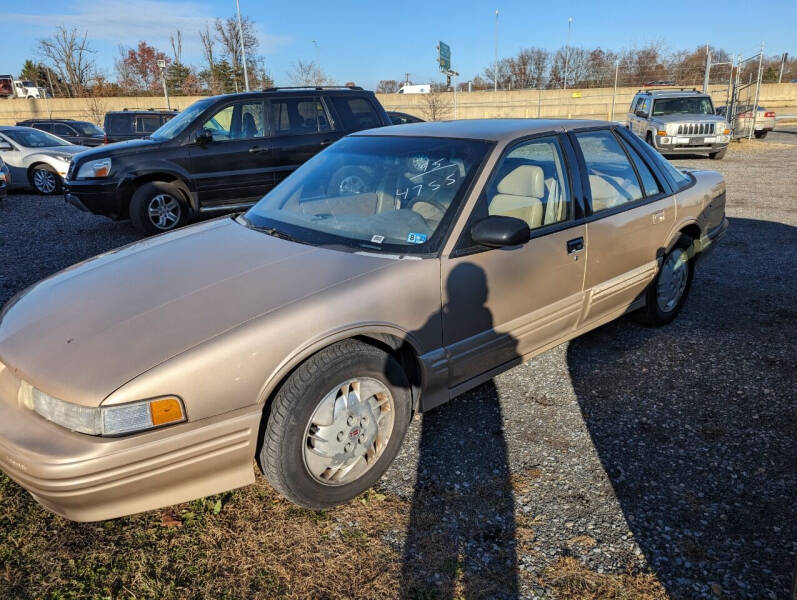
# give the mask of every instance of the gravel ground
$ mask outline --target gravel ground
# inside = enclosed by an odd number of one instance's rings
[[[442,558],[458,556],[454,571],[500,579],[506,597],[550,597],[544,573],[562,557],[574,557],[597,573],[654,573],[671,598],[793,598],[797,560],[797,443],[797,381],[795,377],[797,226],[797,149],[769,140],[765,143],[735,144],[724,160],[677,159],[676,164],[721,170],[728,182],[729,233],[715,253],[699,266],[687,305],[673,325],[657,329],[646,328],[625,317],[540,356],[414,421],[400,456],[379,485],[380,491],[412,501],[408,528],[390,531],[384,542],[403,551],[407,581],[422,569],[435,598],[454,597],[441,581]],[[131,226],[78,212],[58,198],[14,194],[0,204],[0,302],[42,277],[74,262],[139,238]]]

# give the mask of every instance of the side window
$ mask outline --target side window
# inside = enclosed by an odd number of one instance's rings
[[[262,102],[241,102],[225,106],[219,110],[204,123],[203,128],[211,133],[214,141],[220,141],[261,138],[266,135],[266,124],[264,118]]]
[[[556,137],[552,136],[522,142],[509,151],[495,168],[492,178],[474,211],[479,211],[475,218],[482,218],[488,215],[510,216],[524,220],[532,230],[568,220],[570,212],[570,191],[563,154]]]
[[[270,101],[269,106],[270,115],[269,119],[273,124],[275,135],[302,135],[328,131],[332,128],[320,98],[315,98],[291,98],[279,99]]]
[[[626,155],[618,141],[610,130],[598,130],[589,132],[577,133],[575,137],[584,157],[586,164],[592,200],[592,209],[594,213],[609,209],[642,199],[643,195],[638,179]]]
[[[343,127],[348,131],[355,131],[382,126],[382,124],[374,108],[368,99],[361,97],[347,97],[343,95],[331,96],[332,101],[343,122]]]
[[[631,108],[631,112],[636,113],[637,109],[638,110],[642,100],[642,96],[636,96],[633,101]]]
[[[646,97],[641,97],[640,100],[637,110],[641,111],[647,115],[649,114],[649,99]]]
[[[639,154],[630,144],[623,142],[624,147],[630,155],[642,182],[644,190],[646,196],[655,196],[663,191],[652,172]]]
[[[54,123],[52,126],[52,132],[56,135],[63,135],[72,136],[77,135],[71,128],[64,124],[58,123]]]
[[[32,126],[43,131],[48,132],[52,132],[53,130],[53,124],[49,123],[36,123],[32,125]]]
[[[115,115],[111,115],[107,120],[108,125],[105,130],[112,134],[123,135],[134,133],[133,128],[133,119],[131,116],[122,114],[117,114]]]
[[[160,119],[158,115],[142,115],[136,118],[136,133],[151,133],[157,130],[160,126]]]

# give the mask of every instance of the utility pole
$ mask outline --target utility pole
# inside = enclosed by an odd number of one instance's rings
[[[785,64],[787,60],[788,54],[788,52],[784,52],[782,56],[782,58],[779,72],[778,83],[782,83],[782,77]]]
[[[709,85],[710,78],[711,62],[711,53],[708,43],[706,46],[706,54],[704,74],[703,87],[702,89],[703,93],[707,93]]]
[[[239,0],[236,0],[236,5],[238,25],[241,47],[241,52],[243,67],[245,85],[245,89],[248,93],[250,90],[246,57],[244,36],[240,8]]]
[[[565,63],[563,89],[566,90],[567,88],[567,81],[569,57],[569,50],[571,35],[571,28],[573,20],[573,17],[568,17],[568,33],[567,42],[565,50]]]
[[[494,91],[498,92],[497,91],[498,67],[498,38],[499,16],[499,11],[497,8],[495,11],[495,41],[494,64]]]
[[[615,106],[615,99],[617,91],[618,76],[619,70],[619,60],[617,60],[615,64],[614,90],[613,93],[611,111],[611,115],[610,120],[612,121],[614,120]]]

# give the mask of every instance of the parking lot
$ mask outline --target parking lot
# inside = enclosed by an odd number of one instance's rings
[[[687,306],[673,324],[659,329],[644,328],[629,317],[618,320],[517,367],[414,422],[401,453],[378,487],[345,506],[318,513],[283,502],[260,476],[255,485],[220,496],[104,523],[76,524],[52,515],[0,474],[0,597],[39,598],[141,597],[386,598],[396,594],[411,598],[790,598],[794,594],[797,559],[797,472],[797,388],[795,346],[797,335],[797,169],[796,128],[773,132],[765,141],[734,143],[724,160],[677,158],[676,165],[720,170],[727,180],[730,231],[715,253],[699,266]],[[77,211],[59,198],[14,193],[0,204],[0,302],[48,274],[96,254],[139,239],[132,226]]]

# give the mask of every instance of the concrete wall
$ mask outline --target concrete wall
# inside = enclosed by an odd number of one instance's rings
[[[494,117],[547,118],[582,118],[609,119],[611,114],[613,90],[608,87],[576,90],[538,90],[464,92],[435,95],[442,113],[441,118],[490,118]],[[93,99],[51,99],[37,100],[15,99],[0,100],[0,124],[14,124],[18,121],[36,117],[77,118],[101,122],[104,112],[126,108],[161,108],[166,105],[162,97],[114,97]],[[780,112],[797,113],[797,84],[766,84],[762,86],[760,104]],[[430,94],[377,94],[378,98],[387,109],[405,112],[429,119]],[[618,88],[615,100],[614,119],[623,120],[637,88]],[[712,86],[711,92],[716,104],[723,104],[726,100],[727,86]],[[183,109],[201,97],[176,97],[171,99],[172,108]]]

